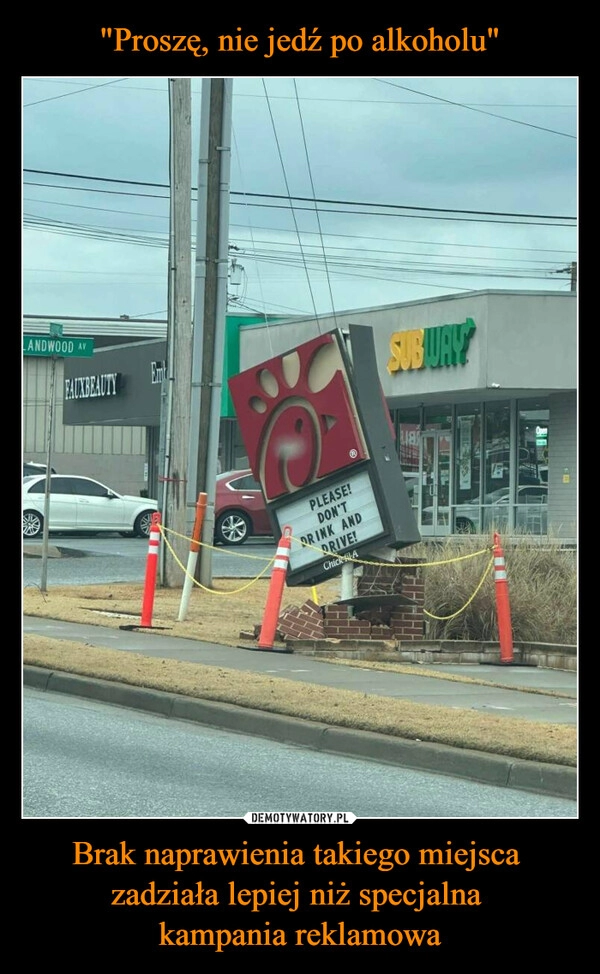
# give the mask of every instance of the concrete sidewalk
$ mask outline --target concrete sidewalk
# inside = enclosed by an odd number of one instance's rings
[[[415,665],[415,675],[341,665],[294,653],[283,654],[172,637],[163,631],[159,635],[146,630],[123,630],[24,616],[23,631],[104,648],[276,676],[286,679],[453,708],[471,709],[501,717],[518,717],[526,720],[575,725],[577,720],[577,673],[567,671],[516,666]],[[296,744],[489,783],[574,799],[577,794],[577,770],[536,762],[342,728],[177,695],[26,666],[24,681],[28,686],[73,693],[141,709]],[[459,675],[504,686],[456,682],[449,677]],[[428,670],[447,674],[449,679],[424,675]]]

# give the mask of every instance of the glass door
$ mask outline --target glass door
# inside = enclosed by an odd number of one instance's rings
[[[434,537],[450,534],[450,513],[451,436],[449,432],[437,430],[429,430],[421,433],[419,517],[420,535]]]

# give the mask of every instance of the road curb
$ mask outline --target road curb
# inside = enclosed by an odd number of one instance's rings
[[[280,742],[346,756],[368,759],[420,771],[435,773],[562,798],[577,799],[577,772],[575,768],[519,759],[507,756],[394,737],[387,735],[324,724],[215,701],[204,700],[170,692],[129,685],[121,682],[87,677],[67,672],[27,665],[24,669],[24,685],[40,690],[71,694],[160,715],[171,719],[186,720],[226,730],[263,737]]]
[[[24,543],[22,550],[23,557],[32,558],[43,558],[43,545],[40,543]],[[47,557],[52,558],[58,558],[62,557],[62,552],[57,546],[49,545],[47,549]]]

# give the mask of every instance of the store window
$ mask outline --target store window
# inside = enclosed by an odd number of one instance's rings
[[[456,413],[454,455],[454,494],[455,498],[454,517],[454,532],[472,532],[480,530],[481,455],[481,406],[473,403],[457,406]]]
[[[510,436],[510,405],[507,401],[497,403],[487,403],[485,407],[485,468],[484,472],[482,526],[484,532],[495,530],[502,532],[509,528],[509,519],[510,515],[509,498],[511,463]]]
[[[420,432],[420,410],[416,408],[407,410],[398,410],[395,414],[396,438],[397,450],[402,469],[406,473],[413,473],[418,476],[419,466]]]
[[[509,488],[510,472],[510,407],[508,402],[501,403],[487,403],[485,414],[485,453],[484,502],[488,500],[488,495],[500,489]]]
[[[449,534],[450,530],[452,459],[452,408],[447,404],[434,404],[423,409],[423,424],[421,457],[420,504],[420,527],[422,532],[433,536]]]
[[[411,504],[415,510],[418,506],[419,464],[420,438],[420,408],[395,411],[396,446]]]
[[[448,405],[436,405],[426,407],[424,411],[424,429],[450,430],[452,427],[452,408]]]
[[[518,408],[517,445],[518,459],[514,522],[517,530],[535,534],[547,534],[549,423],[549,409],[546,399],[519,401]]]
[[[549,421],[549,409],[545,400],[528,400],[519,402],[518,421],[518,448],[519,452],[518,483],[521,486],[541,484],[547,484],[548,480]]]

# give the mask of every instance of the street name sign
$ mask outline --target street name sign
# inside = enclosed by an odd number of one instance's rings
[[[76,337],[28,335],[23,335],[23,355],[48,356],[71,357],[92,357],[94,350],[94,338]]]

